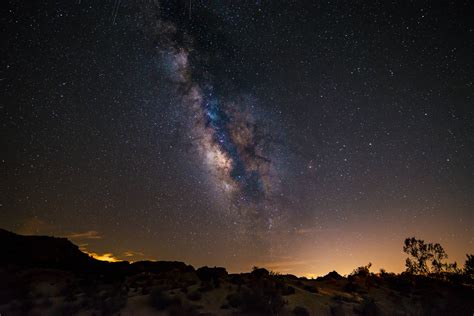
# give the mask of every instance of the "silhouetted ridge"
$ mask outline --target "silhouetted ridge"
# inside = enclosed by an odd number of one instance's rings
[[[25,236],[16,234],[0,228],[0,266],[11,265],[22,267],[49,268],[89,273],[96,273],[118,277],[127,274],[133,274],[145,272],[160,274],[159,273],[177,272],[183,273],[196,271],[193,267],[182,262],[172,261],[141,261],[130,264],[126,261],[116,262],[108,262],[97,260],[80,250],[78,246],[74,244],[66,238],[62,238],[46,236]]]
[[[61,238],[45,236],[25,236],[19,235],[0,228],[0,260],[1,264],[12,264],[24,266],[46,267],[55,268],[72,269],[93,264],[98,261],[84,253],[75,245],[66,238]]]
[[[324,276],[316,278],[318,279],[316,280],[341,280],[345,278],[335,271],[331,271],[333,272],[330,272]]]
[[[188,272],[193,272],[195,271],[194,267],[190,265],[186,265],[185,263],[176,261],[140,261],[130,264],[130,272],[135,273],[145,272],[160,273],[164,273],[168,272],[175,271],[183,273]]]

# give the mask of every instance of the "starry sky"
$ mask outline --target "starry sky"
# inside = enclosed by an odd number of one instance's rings
[[[404,270],[403,238],[414,236],[443,245],[451,261],[463,262],[466,253],[474,253],[474,48],[474,28],[470,1],[222,1],[190,0],[29,1],[9,1],[1,16],[3,40],[0,73],[1,91],[1,158],[0,227],[19,233],[66,236],[88,253],[107,260],[179,260],[197,266],[225,266],[231,272],[247,271],[257,264],[282,273],[313,276],[336,270],[343,275],[370,261],[375,267],[397,272]]]

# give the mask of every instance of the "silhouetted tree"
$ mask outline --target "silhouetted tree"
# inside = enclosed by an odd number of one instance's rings
[[[361,276],[365,277],[369,275],[370,275],[370,269],[372,265],[373,264],[369,262],[367,265],[356,268],[351,274],[351,275],[356,276]]]
[[[428,274],[429,270],[427,263],[427,261],[432,259],[433,255],[429,250],[429,245],[424,242],[423,240],[419,240],[414,237],[405,239],[404,244],[403,251],[413,258],[407,258],[406,261],[407,272],[415,274]]]
[[[432,268],[432,272],[436,273],[440,273],[444,270],[448,270],[449,265],[442,262],[442,260],[447,259],[448,257],[442,246],[438,243],[434,244],[432,244],[431,243],[427,245],[430,247],[428,247],[432,254],[432,263],[431,261]]]
[[[443,247],[438,243],[427,243],[423,240],[413,237],[405,239],[404,244],[403,251],[409,255],[406,261],[407,272],[414,274],[421,274],[438,273],[446,272],[455,273],[459,272],[456,262],[452,263],[446,263],[442,261],[448,258],[448,256]]]
[[[464,266],[464,273],[469,277],[472,279],[474,279],[474,255],[470,254],[466,254],[467,259],[466,260]]]

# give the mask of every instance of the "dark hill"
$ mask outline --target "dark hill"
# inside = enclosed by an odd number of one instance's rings
[[[328,280],[341,280],[345,278],[340,275],[340,274],[335,271],[331,271],[333,272],[329,272],[327,275],[320,277],[318,277],[317,280],[325,281]]]
[[[74,244],[66,238],[62,238],[46,236],[25,236],[16,234],[0,228],[0,266],[12,265],[25,268],[51,268],[86,273],[112,274],[113,276],[117,276],[125,274],[135,274],[144,272],[153,273],[165,273],[173,271],[181,273],[190,272],[194,272],[194,268],[182,262],[170,261],[141,261],[130,264],[126,261],[116,262],[110,262],[100,261],[95,259],[81,251],[78,246]]]
[[[75,245],[66,238],[60,238],[45,236],[24,236],[9,232],[0,228],[0,262],[2,265],[9,264],[22,266],[35,267],[61,268],[66,269],[77,269],[99,264],[99,262],[88,255],[79,250],[78,246]]]
[[[186,265],[185,263],[176,261],[138,261],[130,264],[129,271],[133,273],[149,272],[152,273],[164,273],[173,271],[177,271],[182,273],[189,272],[193,272],[196,270],[190,265]]]

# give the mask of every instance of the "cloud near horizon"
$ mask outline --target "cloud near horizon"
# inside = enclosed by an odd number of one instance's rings
[[[97,260],[111,262],[115,262],[126,261],[133,262],[140,258],[141,260],[145,260],[145,253],[129,250],[123,252],[121,256],[108,252],[101,254],[87,249],[88,243],[85,244],[79,244],[79,248],[81,251]]]
[[[85,247],[89,244],[83,244],[79,246],[79,249],[84,253],[88,255],[97,260],[111,262],[116,262],[123,261],[115,256],[113,253],[107,253],[101,254],[91,251],[90,251]]]
[[[99,232],[92,230],[88,231],[79,233],[73,233],[63,236],[69,239],[102,239],[102,235]]]

